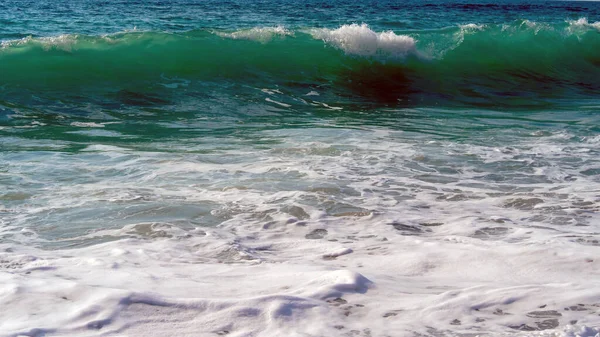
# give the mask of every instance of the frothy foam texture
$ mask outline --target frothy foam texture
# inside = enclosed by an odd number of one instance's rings
[[[595,253],[592,247],[560,252],[554,249],[523,246],[513,250],[490,242],[453,238],[437,243],[395,235],[392,225],[385,231],[365,231],[362,221],[333,223],[320,233],[295,223],[265,230],[258,238],[235,236],[223,229],[186,232],[163,226],[126,227],[121,234],[133,230],[149,239],[130,239],[57,253],[21,247],[0,254],[1,297],[6,310],[0,311],[0,336],[14,336],[47,334],[100,336],[125,334],[129,336],[158,336],[166,334],[193,335],[271,336],[302,334],[315,336],[353,334],[380,336],[390,335],[413,336],[417,333],[442,335],[457,331],[477,332],[482,336],[495,336],[500,327],[517,332],[544,329],[535,336],[597,336],[600,295],[596,292],[597,282],[590,279],[574,281],[571,275],[598,269],[597,262],[585,261]],[[358,230],[362,238],[350,238]],[[318,239],[320,234],[329,240]]]
[[[52,1],[0,0],[0,337],[600,337],[600,18],[600,2],[541,1],[248,1],[244,0]]]
[[[21,39],[4,41],[0,41],[0,49],[7,49],[17,47],[22,47],[28,45],[37,45],[41,46],[44,50],[49,51],[47,50],[55,49],[68,52],[72,51],[72,47],[78,40],[78,35],[63,34],[58,36],[33,38],[32,35]]]
[[[69,36],[21,39],[0,51],[2,79],[15,89],[0,99],[0,336],[339,336],[386,337],[494,336],[600,337],[600,261],[598,257],[600,215],[597,104],[553,110],[551,104],[538,111],[484,110],[478,105],[491,102],[484,94],[505,102],[532,102],[521,92],[512,92],[517,83],[550,85],[545,69],[526,77],[521,70],[536,70],[538,56],[558,54],[547,69],[565,69],[578,63],[563,63],[573,51],[586,63],[597,39],[595,24],[583,20],[546,26],[529,20],[500,25],[451,25],[443,29],[414,31],[423,49],[451,50],[433,62],[419,62],[410,58],[419,55],[414,38],[355,24],[293,33],[282,27],[255,28],[224,33],[209,31],[124,33],[109,37]],[[463,94],[477,108],[427,108],[427,96],[378,98],[378,94],[416,91],[448,96],[453,105]],[[119,80],[95,94],[96,74],[113,73]],[[72,64],[80,64],[70,73],[74,90],[60,89]],[[37,90],[22,83],[43,84],[51,79],[53,68],[56,82]],[[572,80],[594,68],[584,67],[563,77]],[[373,62],[407,59],[403,66]],[[411,98],[407,105],[398,106],[398,100]],[[204,76],[198,74],[207,69],[217,70]],[[232,77],[218,77],[230,69]]]
[[[339,28],[334,30],[326,29],[315,29],[311,31],[312,36],[322,40],[331,45],[341,49],[348,54],[366,57],[370,57],[395,58],[400,59],[416,54],[416,41],[412,37],[404,35],[397,35],[391,31],[378,33],[371,30],[367,24],[352,24],[350,25],[344,25]]]
[[[231,33],[219,32],[215,33],[219,36],[227,38],[243,40],[250,40],[265,43],[270,41],[274,38],[278,37],[293,36],[293,33],[282,26],[275,27],[257,27],[249,29],[236,31]]]
[[[589,23],[587,18],[579,18],[581,19],[570,21],[566,21],[568,22],[570,26],[589,27],[591,27],[600,30],[600,22]]]
[[[568,23],[567,32],[571,34],[579,35],[584,34],[589,31],[600,32],[600,22],[589,22],[587,18],[581,18],[577,20],[568,20],[567,23]]]
[[[459,27],[463,30],[478,31],[480,31],[486,28],[486,26],[482,24],[469,23],[469,24],[460,25]]]
[[[510,145],[498,146],[435,140],[423,135],[365,127],[357,129],[320,128],[263,130],[259,139],[276,140],[270,148],[246,146],[224,139],[183,144],[184,152],[146,151],[97,143],[76,154],[37,151],[36,158],[13,157],[9,171],[28,177],[28,190],[10,190],[0,195],[7,206],[1,210],[4,242],[0,244],[0,296],[4,309],[0,311],[0,335],[145,336],[183,335],[278,336],[306,335],[313,336],[439,336],[466,333],[484,336],[527,336],[527,330],[538,336],[597,336],[600,323],[600,262],[597,258],[597,184],[587,172],[598,167],[594,154],[597,138],[577,139],[570,133],[533,130],[518,142],[504,138]],[[282,100],[283,91],[276,88],[257,90],[276,103]],[[48,176],[64,177],[60,186],[41,190]],[[583,161],[574,167],[570,165],[574,157]],[[213,143],[215,152],[199,153],[206,150]]]

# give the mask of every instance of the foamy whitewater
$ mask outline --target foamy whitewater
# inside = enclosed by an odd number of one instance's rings
[[[600,103],[597,97],[600,87],[600,5],[591,2],[483,3],[409,1],[405,3],[229,2],[178,0],[171,2],[72,1],[28,4],[10,0],[0,5],[0,337],[109,336],[259,336],[464,337],[487,336],[600,337]]]

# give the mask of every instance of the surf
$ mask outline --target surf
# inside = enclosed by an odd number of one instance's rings
[[[554,25],[523,20],[497,25],[470,24],[430,30],[392,31],[375,31],[365,24],[351,24],[333,28],[301,28],[293,30],[283,27],[257,27],[233,31],[199,30],[184,32],[131,31],[102,36],[64,35],[49,37],[30,37],[2,42],[0,50],[0,69],[4,91],[24,90],[42,95],[47,92],[82,91],[105,92],[160,85],[165,78],[175,78],[190,82],[274,83],[290,87],[305,83],[332,87],[336,93],[353,95],[387,103],[407,99],[414,101],[452,101],[464,104],[503,104],[525,99],[552,99],[568,97],[593,97],[600,88],[600,24],[583,18]]]

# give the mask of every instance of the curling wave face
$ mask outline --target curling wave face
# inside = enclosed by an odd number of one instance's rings
[[[578,97],[593,97],[600,88],[600,37],[598,24],[581,19],[553,25],[523,20],[506,24],[466,25],[435,30],[375,32],[365,24],[344,25],[336,29],[319,28],[291,30],[282,27],[262,28],[234,31],[196,30],[183,33],[129,32],[103,36],[67,35],[43,38],[27,38],[3,41],[0,51],[0,71],[3,77],[4,92],[27,90],[39,95],[58,90],[87,90],[100,93],[157,84],[165,77],[200,82],[234,81],[240,83],[274,83],[290,87],[304,83],[327,86],[336,94],[357,96],[385,103],[401,100],[415,104],[436,104],[441,101],[456,104],[530,105],[540,101]]]

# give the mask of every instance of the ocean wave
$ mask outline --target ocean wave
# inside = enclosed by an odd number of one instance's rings
[[[472,104],[511,102],[515,104],[537,98],[552,98],[584,96],[594,97],[600,88],[600,40],[597,24],[580,19],[557,25],[523,20],[497,25],[481,25],[473,23],[439,30],[405,31],[375,31],[365,24],[343,25],[335,29],[319,28],[292,30],[282,27],[264,27],[232,31],[217,31],[199,30],[182,33],[147,32],[126,32],[105,36],[63,35],[52,37],[31,37],[3,42],[0,51],[0,71],[5,89],[40,91],[93,89],[102,86],[127,90],[132,86],[140,87],[155,84],[171,90],[192,90],[195,82],[228,80],[237,83],[279,83],[283,85],[306,83],[331,86],[373,99],[397,100],[412,97],[443,99]],[[164,78],[185,79],[185,85],[164,85]]]

